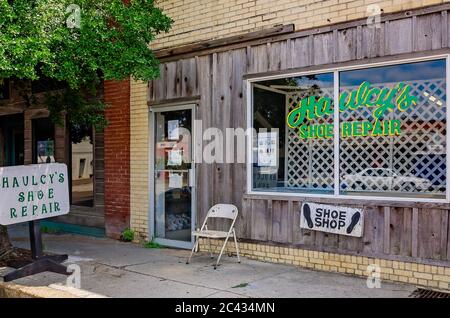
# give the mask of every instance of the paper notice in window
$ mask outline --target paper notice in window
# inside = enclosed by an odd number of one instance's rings
[[[178,140],[179,138],[179,121],[177,120],[170,120],[167,122],[168,128],[168,139],[171,140]]]
[[[183,184],[183,175],[180,173],[169,173],[169,188],[182,188]]]
[[[167,165],[170,166],[180,166],[182,163],[182,150],[170,150],[168,153],[168,161]]]
[[[278,162],[277,161],[278,156],[277,152],[277,148],[278,142],[277,132],[267,132],[263,133],[258,133],[258,166],[263,167],[277,167]]]

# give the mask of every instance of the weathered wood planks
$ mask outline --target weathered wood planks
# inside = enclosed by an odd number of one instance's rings
[[[299,72],[335,66],[361,64],[437,54],[448,53],[450,21],[447,16],[450,5],[446,5],[383,16],[380,28],[370,28],[362,20],[321,28],[260,38],[247,37],[218,43],[217,47],[190,47],[198,51],[175,50],[162,52],[161,77],[149,84],[149,106],[160,104],[168,100],[181,100],[198,96],[197,118],[202,120],[203,129],[217,127],[225,134],[227,128],[246,128],[246,108],[244,79],[264,75],[280,74],[289,71]],[[197,163],[197,217],[200,224],[211,205],[219,202],[236,204],[240,210],[237,226],[238,236],[243,239],[266,241],[318,250],[328,250],[370,256],[387,256],[406,260],[419,259],[449,262],[450,258],[450,238],[449,203],[419,203],[412,201],[397,202],[391,200],[381,201],[323,198],[309,199],[301,195],[294,197],[282,196],[246,195],[246,165],[222,162],[212,164]],[[364,234],[362,239],[300,229],[299,223],[301,203],[306,200],[331,204],[362,207],[365,212]]]

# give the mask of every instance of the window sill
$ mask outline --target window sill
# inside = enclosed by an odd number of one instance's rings
[[[371,207],[385,206],[390,207],[421,208],[450,209],[450,203],[444,199],[411,198],[393,198],[371,197],[342,196],[324,195],[307,195],[299,193],[280,193],[258,192],[251,191],[244,194],[243,198],[250,200],[266,200],[289,201],[302,202],[307,201],[326,204],[344,204]]]

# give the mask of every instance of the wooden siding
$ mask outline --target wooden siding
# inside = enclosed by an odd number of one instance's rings
[[[240,233],[240,237],[255,240],[261,240],[309,249],[332,252],[342,252],[354,255],[361,255],[400,260],[419,260],[434,264],[446,264],[450,261],[449,248],[449,211],[445,209],[392,207],[378,206],[368,206],[357,204],[346,204],[345,206],[363,208],[365,214],[364,233],[362,238],[358,238],[308,230],[300,228],[300,208],[302,200],[295,201],[281,200],[276,198],[268,199],[246,196],[243,211],[247,226],[245,231]],[[316,201],[312,198],[307,201]]]
[[[149,105],[183,100],[198,96],[197,118],[203,120],[203,128],[216,127],[223,130],[229,127],[246,127],[246,108],[244,79],[255,76],[343,65],[347,63],[360,64],[445,53],[449,53],[450,27],[447,15],[450,5],[426,9],[391,15],[391,19],[384,17],[380,28],[369,28],[362,20],[322,29],[315,32],[302,32],[250,42],[246,45],[241,43],[211,51],[202,51],[191,53],[177,59],[167,58],[161,65],[161,78],[149,83]],[[447,266],[450,260],[449,223],[449,205],[390,201],[385,202],[322,198],[318,200],[311,198],[300,197],[246,195],[246,164],[215,163],[211,164],[197,164],[198,222],[202,222],[209,207],[216,203],[232,203],[238,206],[240,214],[237,224],[238,234],[241,239],[264,241],[323,251],[336,251],[344,253],[404,260],[415,260],[425,262],[444,262]],[[364,237],[356,238],[300,229],[300,204],[305,200],[326,202],[360,207],[365,210]]]

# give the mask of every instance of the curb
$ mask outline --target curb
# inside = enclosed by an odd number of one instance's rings
[[[88,291],[66,286],[54,284],[47,286],[27,286],[19,285],[11,283],[6,283],[0,282],[0,298],[108,298],[102,295],[93,293]]]

